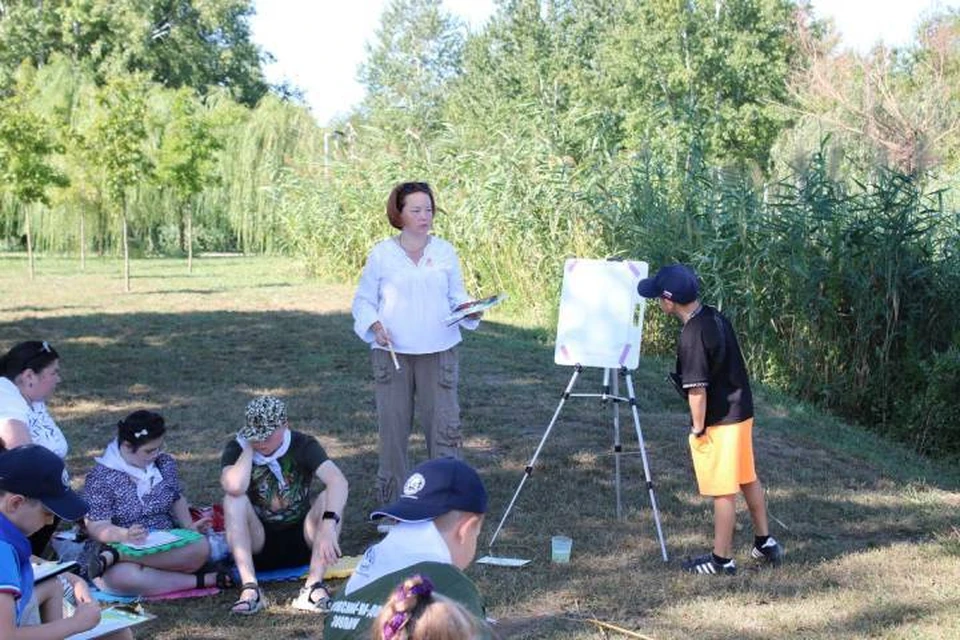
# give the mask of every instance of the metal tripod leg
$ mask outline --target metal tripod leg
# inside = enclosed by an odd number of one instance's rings
[[[582,369],[581,365],[575,365],[574,371],[568,384],[561,397],[559,404],[534,453],[531,459],[524,470],[524,474],[507,508],[490,540],[488,546],[492,547],[515,503],[525,483],[532,473],[536,461],[559,416],[562,409],[566,401],[570,396],[571,391]]]
[[[625,379],[628,392],[628,396],[639,444],[646,484],[648,491],[657,531],[659,541],[664,562],[669,561],[662,530],[660,518],[647,458],[645,445],[640,424],[638,409],[631,375],[627,370],[621,370]]]
[[[621,475],[621,461],[622,445],[620,432],[619,409],[620,400],[619,395],[619,380],[615,370],[604,369],[604,401],[612,400],[613,410],[614,447],[615,473],[616,515],[618,520],[622,520]],[[611,397],[605,397],[609,391]],[[612,386],[609,382],[612,377]]]

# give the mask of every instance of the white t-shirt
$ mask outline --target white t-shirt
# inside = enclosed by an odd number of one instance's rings
[[[62,459],[66,458],[68,451],[68,445],[65,437],[47,410],[45,403],[41,401],[28,403],[14,383],[6,377],[0,377],[0,420],[15,420],[26,423],[33,443],[43,446],[57,455]]]
[[[425,354],[442,352],[461,342],[460,328],[475,329],[480,320],[465,320],[448,328],[444,320],[455,307],[471,299],[464,288],[458,256],[452,245],[436,236],[430,236],[422,257],[415,265],[397,241],[399,236],[393,236],[376,244],[371,251],[361,275],[352,307],[355,333],[374,348],[383,348],[375,342],[370,326],[379,320],[388,330],[395,352],[410,354]]]
[[[386,537],[380,542],[368,548],[353,574],[345,585],[344,593],[349,594],[386,575],[421,562],[437,562],[452,565],[452,558],[446,543],[432,521],[417,523],[407,523],[399,522],[391,528]]]

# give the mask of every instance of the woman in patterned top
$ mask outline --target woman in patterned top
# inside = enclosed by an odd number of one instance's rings
[[[84,496],[90,506],[86,526],[91,539],[99,543],[103,583],[110,592],[126,595],[152,595],[187,589],[215,586],[225,589],[234,585],[227,572],[202,572],[211,553],[206,537],[187,545],[147,555],[128,557],[108,545],[118,543],[133,544],[142,543],[150,531],[179,528],[203,531],[209,525],[207,521],[192,522],[187,497],[182,493],[175,460],[162,451],[165,430],[164,419],[157,413],[139,409],[118,423],[118,437],[109,444],[92,471],[87,475]]]

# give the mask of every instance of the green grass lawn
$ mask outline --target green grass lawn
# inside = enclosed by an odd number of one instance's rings
[[[756,448],[758,470],[767,487],[773,534],[787,547],[786,563],[778,570],[752,570],[748,556],[752,535],[748,518],[742,513],[736,543],[741,573],[733,578],[689,576],[678,571],[678,560],[708,549],[712,540],[711,503],[697,496],[684,436],[689,415],[664,378],[669,362],[643,358],[634,377],[646,445],[671,562],[662,562],[630,413],[621,414],[624,518],[615,519],[612,409],[591,398],[569,400],[493,551],[534,560],[522,570],[476,566],[468,570],[487,599],[489,616],[499,619],[507,637],[575,639],[629,637],[589,621],[593,619],[652,638],[960,638],[960,472],[956,465],[932,463],[789,399],[758,389]],[[379,537],[365,516],[375,505],[372,490],[376,466],[376,428],[367,349],[353,334],[349,309],[354,283],[330,284],[305,279],[295,262],[264,258],[199,258],[188,277],[184,260],[134,260],[132,293],[124,295],[119,261],[90,260],[82,275],[75,260],[39,259],[37,279],[30,283],[22,256],[0,256],[0,348],[25,339],[47,339],[60,351],[64,381],[49,405],[72,446],[68,463],[77,485],[115,431],[116,421],[137,407],[161,411],[171,426],[165,448],[178,459],[189,498],[198,504],[218,501],[219,450],[241,423],[245,404],[253,395],[270,392],[286,398],[292,427],[316,435],[352,483],[341,545],[345,554],[358,554]],[[493,311],[477,332],[466,334],[461,357],[461,400],[467,460],[479,469],[489,488],[491,509],[481,535],[481,554],[507,505],[573,371],[553,364],[552,328],[531,329]],[[159,618],[138,630],[141,638],[321,637],[321,618],[285,608],[299,584],[267,585],[272,608],[250,619],[226,613],[236,594],[148,606]],[[560,532],[575,540],[569,566],[549,562],[549,537]],[[575,391],[599,392],[602,371],[585,370]],[[417,461],[424,457],[423,440],[415,437],[412,454]]]

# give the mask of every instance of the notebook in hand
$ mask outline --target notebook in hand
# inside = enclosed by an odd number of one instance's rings
[[[68,571],[76,571],[79,567],[76,561],[62,562],[45,562],[33,564],[34,584],[39,583],[47,579]]]
[[[148,555],[187,545],[201,539],[203,535],[195,531],[184,529],[172,529],[167,531],[159,530],[151,531],[143,543],[124,543],[111,545],[127,556],[139,556]]]
[[[496,295],[464,303],[456,307],[451,314],[447,316],[444,320],[448,326],[458,323],[470,315],[488,310],[506,299],[506,294],[501,293]]]

